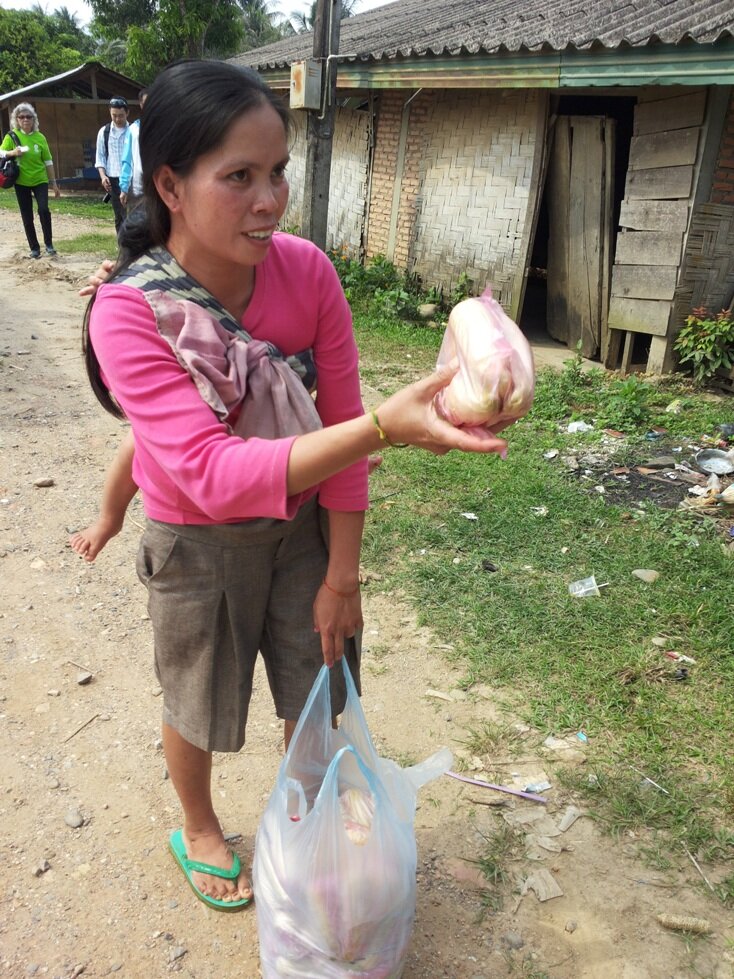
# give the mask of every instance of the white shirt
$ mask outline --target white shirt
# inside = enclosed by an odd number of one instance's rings
[[[113,122],[110,126],[108,154],[105,150],[104,126],[99,130],[97,138],[95,167],[104,169],[109,177],[120,177],[120,172],[122,151],[129,127],[127,123],[122,127],[116,127]]]

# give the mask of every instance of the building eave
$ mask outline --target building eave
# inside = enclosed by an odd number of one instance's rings
[[[734,40],[728,36],[712,44],[687,43],[674,45],[654,44],[643,46],[622,45],[612,49],[581,49],[570,47],[563,51],[500,52],[493,54],[464,52],[452,55],[427,54],[422,56],[382,58],[362,57],[348,52],[338,57],[337,85],[339,89],[492,88],[520,88],[637,87],[649,85],[681,86],[734,85]],[[290,66],[260,69],[261,76],[274,88],[288,88],[290,84]]]

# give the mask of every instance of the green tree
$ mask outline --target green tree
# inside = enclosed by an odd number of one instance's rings
[[[110,41],[115,40],[126,39],[129,27],[148,24],[157,16],[158,6],[157,0],[87,0],[94,14],[93,29],[94,33]]]
[[[9,92],[79,66],[87,59],[71,36],[57,30],[52,18],[39,11],[10,10],[0,9],[0,92]]]
[[[240,50],[245,30],[242,17],[242,9],[237,0],[89,0],[95,15],[92,27],[95,34],[108,42],[124,42],[126,46],[126,58],[123,68],[125,73],[143,82],[150,81],[166,64],[182,58],[225,57],[236,53]]]
[[[93,57],[107,67],[115,69],[123,73],[127,59],[127,40],[120,38],[110,40],[101,35],[97,35],[94,39]]]
[[[270,0],[239,0],[243,15],[244,36],[240,50],[249,50],[272,43],[282,38],[283,32],[278,21],[280,15],[275,4]]]
[[[305,33],[313,30],[316,18],[317,0],[312,0],[310,6],[307,10],[294,14],[291,19],[297,33]],[[341,20],[353,16],[357,13],[356,7],[358,6],[359,0],[342,0],[341,7]]]
[[[93,38],[80,24],[77,16],[64,6],[58,8],[48,15],[43,14],[41,6],[38,2],[33,9],[46,16],[49,32],[54,39],[65,46],[79,50],[86,59],[94,55],[95,46]]]

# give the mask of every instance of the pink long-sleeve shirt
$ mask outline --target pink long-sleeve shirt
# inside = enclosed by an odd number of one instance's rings
[[[235,437],[200,397],[190,376],[179,364],[170,347],[157,330],[154,316],[141,290],[113,282],[100,288],[91,312],[90,337],[106,383],[131,424],[135,439],[133,477],[142,492],[145,512],[152,519],[179,524],[227,523],[260,517],[291,519],[305,500],[318,492],[321,505],[332,510],[359,511],[367,508],[367,472],[365,459],[322,482],[321,486],[289,498],[286,487],[287,464],[294,437],[273,440]],[[356,347],[349,308],[336,273],[329,259],[309,241],[285,234],[275,234],[268,256],[256,269],[254,291],[241,322],[252,338],[272,342],[286,357],[312,346],[317,373],[316,409],[325,427],[362,415]]]

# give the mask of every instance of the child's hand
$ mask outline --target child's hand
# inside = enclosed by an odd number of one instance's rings
[[[382,463],[383,459],[382,455],[378,454],[373,454],[368,457],[368,476],[372,474]]]
[[[88,285],[79,290],[80,297],[93,296],[101,285],[105,283],[114,269],[115,263],[110,260],[104,260],[96,271],[88,279]]]

